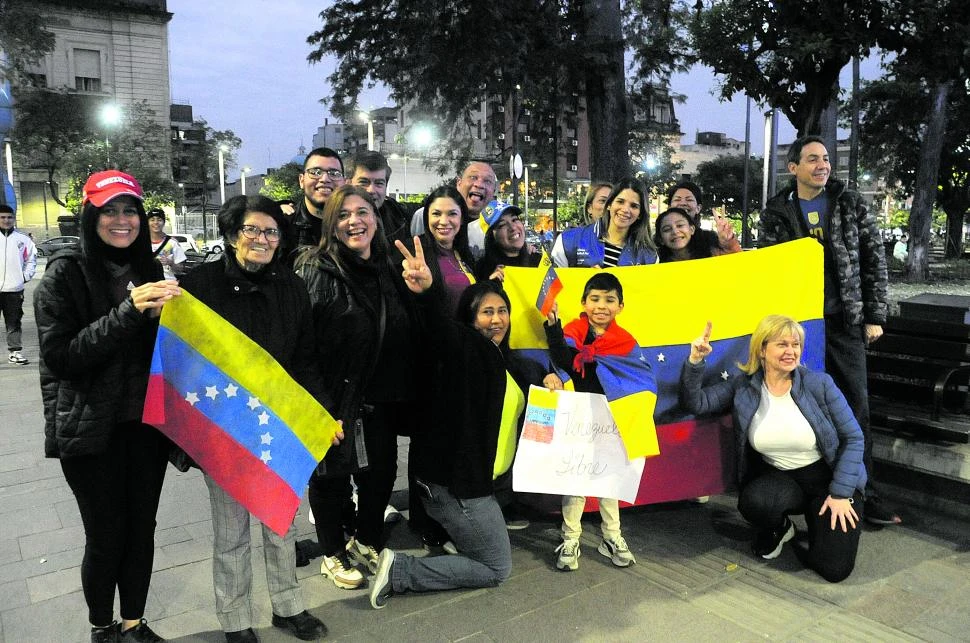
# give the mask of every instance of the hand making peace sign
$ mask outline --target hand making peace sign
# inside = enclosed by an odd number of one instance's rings
[[[403,270],[402,275],[408,288],[414,293],[419,294],[426,291],[431,287],[433,280],[431,272],[425,260],[424,251],[418,236],[413,237],[415,251],[413,255],[400,240],[395,240],[395,245],[404,257],[402,264]]]

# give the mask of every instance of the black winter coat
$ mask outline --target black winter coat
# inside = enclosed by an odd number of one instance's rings
[[[44,277],[35,291],[33,301],[40,345],[39,368],[45,419],[45,456],[55,458],[104,453],[117,423],[117,415],[125,406],[125,380],[132,368],[139,369],[147,376],[158,322],[136,309],[130,297],[117,306],[111,305],[107,283],[89,273],[81,262],[80,252],[60,252],[49,259]],[[157,273],[150,278],[157,281],[162,278],[161,266],[156,263]]]

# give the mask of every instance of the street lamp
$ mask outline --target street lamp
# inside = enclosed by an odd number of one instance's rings
[[[110,143],[108,135],[109,128],[117,126],[121,122],[122,116],[122,112],[120,107],[113,103],[106,103],[101,109],[100,114],[100,118],[105,127],[106,163],[106,167],[110,167]]]
[[[373,151],[375,150],[375,143],[374,122],[369,113],[370,112],[360,111],[359,116],[361,121],[367,124],[368,146],[368,150]]]
[[[241,175],[241,194],[246,196],[246,174],[252,170],[249,166],[245,166],[240,169]]]
[[[225,204],[225,163],[224,154],[228,151],[228,147],[224,144],[220,144],[218,147],[218,167],[220,191],[220,203]]]

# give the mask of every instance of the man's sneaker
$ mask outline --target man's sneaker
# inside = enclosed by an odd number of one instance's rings
[[[556,565],[557,569],[568,571],[573,571],[578,569],[578,560],[581,554],[579,539],[564,539],[560,545],[555,550],[558,554]]]
[[[636,563],[635,557],[630,551],[623,537],[619,535],[614,539],[610,539],[604,538],[598,547],[597,551],[604,556],[611,559],[612,564],[618,567],[625,567]]]
[[[883,525],[891,525],[900,524],[902,521],[901,517],[885,504],[877,497],[870,497],[864,504],[863,516],[866,521],[872,524]]]
[[[328,632],[327,628],[321,620],[304,610],[304,611],[289,617],[281,617],[274,613],[271,621],[273,626],[287,631],[299,639],[309,641],[315,641],[325,638]]]
[[[146,619],[142,618],[138,624],[121,633],[120,643],[157,643],[164,640],[148,626]]]
[[[424,535],[422,537],[422,543],[424,550],[434,555],[438,555],[442,553],[450,555],[454,555],[458,554],[458,549],[451,540],[447,539],[440,541],[430,536]]]
[[[355,589],[359,588],[364,584],[365,580],[361,572],[352,565],[349,560],[346,552],[341,552],[334,556],[324,556],[321,565],[321,574],[331,579],[338,588],[347,589]]]
[[[754,553],[762,558],[770,560],[779,556],[785,543],[791,540],[795,534],[795,529],[793,523],[786,517],[783,525],[777,529],[769,529],[761,531],[756,538],[752,548]]]
[[[381,609],[385,607],[389,599],[394,593],[391,580],[391,572],[395,556],[394,552],[388,548],[384,548],[379,556],[378,567],[373,580],[370,595],[370,600],[371,604],[374,609]]]
[[[117,643],[121,641],[120,629],[120,625],[116,620],[109,625],[102,627],[91,627],[91,643]]]
[[[377,572],[378,560],[378,553],[371,547],[359,542],[355,537],[347,543],[346,550],[351,560],[356,563],[364,566],[372,573]]]
[[[12,351],[9,353],[8,362],[20,365],[25,365],[29,363],[28,359],[23,356],[20,351]]]

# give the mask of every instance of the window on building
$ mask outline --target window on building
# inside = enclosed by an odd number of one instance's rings
[[[96,50],[80,49],[74,49],[75,89],[84,92],[102,92],[101,57],[100,52]]]

